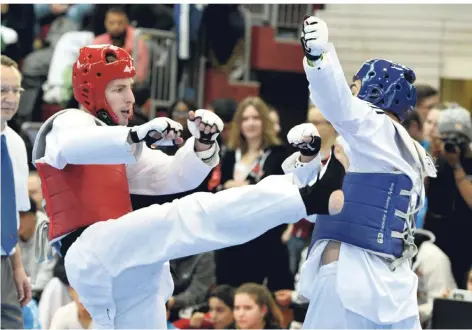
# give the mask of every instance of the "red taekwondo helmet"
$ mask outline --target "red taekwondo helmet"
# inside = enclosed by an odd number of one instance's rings
[[[109,82],[115,79],[132,78],[137,74],[133,64],[133,58],[123,49],[109,44],[104,45],[95,45],[82,47],[78,58],[76,62],[73,66],[73,76],[72,81],[73,91],[75,99],[94,115],[109,125],[116,125],[118,121],[117,117],[109,106],[105,96],[105,89]]]

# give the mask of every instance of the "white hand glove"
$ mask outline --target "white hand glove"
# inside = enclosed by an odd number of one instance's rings
[[[315,16],[311,15],[306,15],[304,19],[302,32],[301,35],[301,41],[305,55],[308,59],[314,61],[318,59],[327,49],[328,43],[328,28],[326,23],[321,19]]]
[[[140,142],[144,140],[149,147],[151,145],[156,146],[171,146],[175,144],[176,140],[181,139],[180,137],[183,131],[183,128],[181,124],[175,121],[168,118],[163,117],[159,117],[151,120],[143,125],[136,126],[131,129],[130,135],[132,142],[136,143]]]
[[[288,142],[293,146],[299,150],[302,155],[307,156],[311,156],[315,155],[319,152],[321,145],[321,138],[317,129],[314,124],[308,123],[304,123],[294,127],[288,132],[287,137]]]
[[[188,128],[190,132],[196,139],[202,143],[207,144],[213,144],[218,136],[224,128],[224,124],[220,117],[214,113],[208,110],[203,109],[195,110],[195,115],[193,119],[189,118],[187,122]]]

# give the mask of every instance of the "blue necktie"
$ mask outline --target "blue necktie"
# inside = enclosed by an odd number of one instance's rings
[[[1,135],[1,245],[5,253],[9,254],[15,246],[18,240],[17,221],[17,214],[13,168],[6,141],[5,135]]]

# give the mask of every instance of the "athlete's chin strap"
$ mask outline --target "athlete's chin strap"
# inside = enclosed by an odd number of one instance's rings
[[[114,122],[111,117],[106,110],[103,109],[98,111],[96,117],[104,123],[109,126],[117,126],[117,123]]]

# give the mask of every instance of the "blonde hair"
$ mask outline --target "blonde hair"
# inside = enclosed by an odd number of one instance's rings
[[[256,304],[260,307],[267,306],[267,312],[264,318],[265,323],[266,326],[276,324],[282,327],[283,320],[283,316],[281,311],[269,290],[264,286],[259,284],[253,283],[247,283],[242,285],[236,290],[235,295],[243,293],[243,294],[247,294],[253,298]]]
[[[247,142],[241,131],[241,126],[245,110],[250,106],[254,107],[260,116],[262,123],[262,141],[261,148],[264,149],[271,146],[280,145],[281,141],[277,136],[275,131],[273,122],[270,117],[270,111],[266,103],[260,97],[248,97],[239,103],[238,108],[234,116],[231,124],[232,126],[230,137],[228,143],[228,147],[233,150],[240,149],[244,155],[248,148]]]

